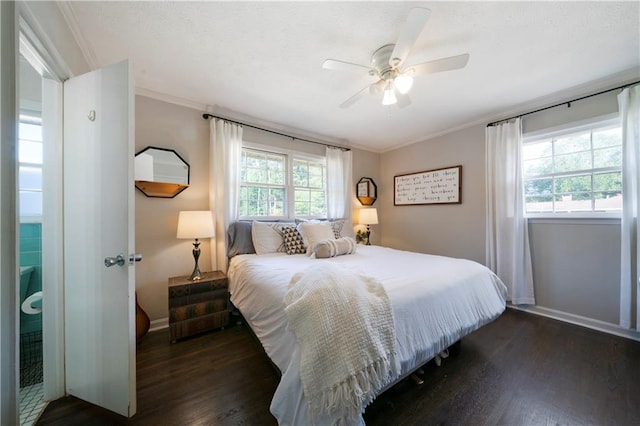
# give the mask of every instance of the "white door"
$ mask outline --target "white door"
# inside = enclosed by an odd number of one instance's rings
[[[127,60],[68,80],[64,85],[64,253],[65,347],[65,376],[67,393],[89,402],[129,417],[136,413],[135,316],[135,267],[129,258],[134,252],[134,99],[132,66]],[[125,262],[109,267],[105,266],[105,258],[115,258],[120,255]]]

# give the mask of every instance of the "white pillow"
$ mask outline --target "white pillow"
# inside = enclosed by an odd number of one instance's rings
[[[336,239],[343,237],[348,237],[355,238],[354,228],[350,220],[348,221],[345,219],[320,220],[316,219],[304,219],[296,218],[295,220],[298,225],[302,223],[329,223],[334,231],[334,235]]]
[[[256,254],[260,255],[264,254],[280,252],[285,252],[285,248],[282,228],[285,226],[291,226],[292,224],[261,222],[253,221],[252,226],[252,239]]]
[[[329,222],[333,229],[336,239],[339,238],[345,237],[356,238],[353,230],[353,226],[350,221],[348,222],[344,219],[340,219],[338,220],[334,220]]]
[[[307,254],[311,254],[311,247],[318,242],[329,239],[335,239],[333,228],[329,223],[325,222],[316,223],[304,222],[297,226],[299,226],[300,233],[302,234],[305,247],[307,247]]]

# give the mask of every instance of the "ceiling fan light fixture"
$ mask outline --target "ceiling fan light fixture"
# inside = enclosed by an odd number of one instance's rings
[[[407,94],[410,90],[412,86],[413,82],[413,78],[409,75],[400,75],[394,79],[393,85],[397,89],[399,93],[403,94]]]
[[[383,96],[382,105],[389,106],[387,105],[392,105],[397,103],[397,100],[395,95],[394,90],[390,82],[385,89]]]

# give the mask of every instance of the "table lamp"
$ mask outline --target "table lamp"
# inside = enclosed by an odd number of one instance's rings
[[[194,248],[192,252],[194,257],[195,263],[194,269],[189,279],[193,281],[201,279],[202,275],[198,266],[198,260],[200,255],[199,238],[210,238],[215,236],[213,220],[211,211],[180,211],[178,221],[177,238],[182,239],[195,239],[193,244]]]
[[[377,208],[367,208],[365,209],[360,209],[359,223],[366,225],[366,245],[370,245],[370,225],[378,224]]]

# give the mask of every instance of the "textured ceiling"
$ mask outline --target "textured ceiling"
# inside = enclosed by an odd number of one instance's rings
[[[143,93],[151,93],[189,105],[304,136],[309,134],[331,142],[383,152],[470,124],[503,117],[507,113],[522,112],[523,106],[549,101],[599,82],[604,85],[637,77],[640,63],[640,2],[124,2],[64,2],[60,6],[91,67],[95,68],[128,58],[134,62],[136,88]],[[417,77],[410,93],[412,104],[404,109],[382,106],[380,97],[367,96],[346,110],[338,107],[343,101],[376,80],[369,76],[321,69],[324,60],[330,58],[368,65],[372,54],[378,47],[395,41],[411,7],[427,7],[433,11],[406,63],[413,64],[469,52],[470,60],[465,69]]]

